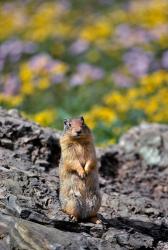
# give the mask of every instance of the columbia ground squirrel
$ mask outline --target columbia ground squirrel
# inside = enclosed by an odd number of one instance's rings
[[[91,131],[85,123],[83,117],[72,119],[64,120],[64,132],[60,140],[61,150],[61,158],[59,166],[60,186],[60,192],[59,196],[62,210],[69,215],[72,219],[77,220],[89,219],[91,221],[95,223],[101,223],[97,218],[97,211],[99,210],[101,203],[101,199],[99,187],[98,176],[98,171],[97,166],[95,149],[92,135]]]

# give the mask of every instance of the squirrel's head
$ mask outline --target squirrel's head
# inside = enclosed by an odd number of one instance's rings
[[[76,139],[80,139],[84,138],[83,139],[91,135],[91,132],[87,125],[85,124],[84,119],[83,117],[78,117],[80,118],[65,119],[64,122],[64,133],[70,137]]]

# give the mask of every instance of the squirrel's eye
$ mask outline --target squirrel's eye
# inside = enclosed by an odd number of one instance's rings
[[[68,126],[71,127],[71,123],[69,123]]]

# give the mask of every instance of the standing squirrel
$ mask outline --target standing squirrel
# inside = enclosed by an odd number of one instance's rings
[[[64,120],[64,132],[60,140],[61,150],[61,158],[59,166],[60,188],[60,192],[59,196],[62,210],[69,215],[73,220],[77,220],[88,219],[92,222],[96,223],[100,223],[97,217],[97,211],[99,210],[101,203],[101,199],[99,187],[98,177],[98,173],[96,157],[95,149],[92,135],[91,131],[85,123],[83,117],[78,118]]]

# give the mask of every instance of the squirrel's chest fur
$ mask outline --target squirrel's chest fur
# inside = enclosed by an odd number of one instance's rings
[[[76,143],[72,144],[68,144],[68,150],[66,149],[65,152],[63,147],[62,154],[59,170],[60,174],[60,180],[61,188],[68,191],[68,189],[79,190],[82,192],[86,192],[86,187],[90,187],[96,183],[97,175],[97,170],[96,166],[92,172],[93,173],[86,176],[85,179],[81,179],[77,174],[76,172],[70,171],[69,171],[71,167],[72,164],[76,164],[78,162],[80,163],[82,167],[84,167],[87,161],[90,160],[95,160],[95,166],[96,164],[96,160],[95,150],[93,145],[88,143],[86,144],[82,143]]]
[[[73,144],[75,145],[71,146],[69,153],[72,158],[72,160],[78,160],[83,167],[86,164],[87,160],[88,160],[94,157],[93,150],[90,145],[82,144]]]
[[[72,143],[67,146],[66,151],[62,150],[62,160],[63,165],[73,164],[71,163],[74,162],[74,165],[76,161],[80,161],[78,162],[83,166],[85,165],[88,160],[96,159],[95,151],[93,145],[88,143]],[[63,167],[65,167],[64,165]]]

